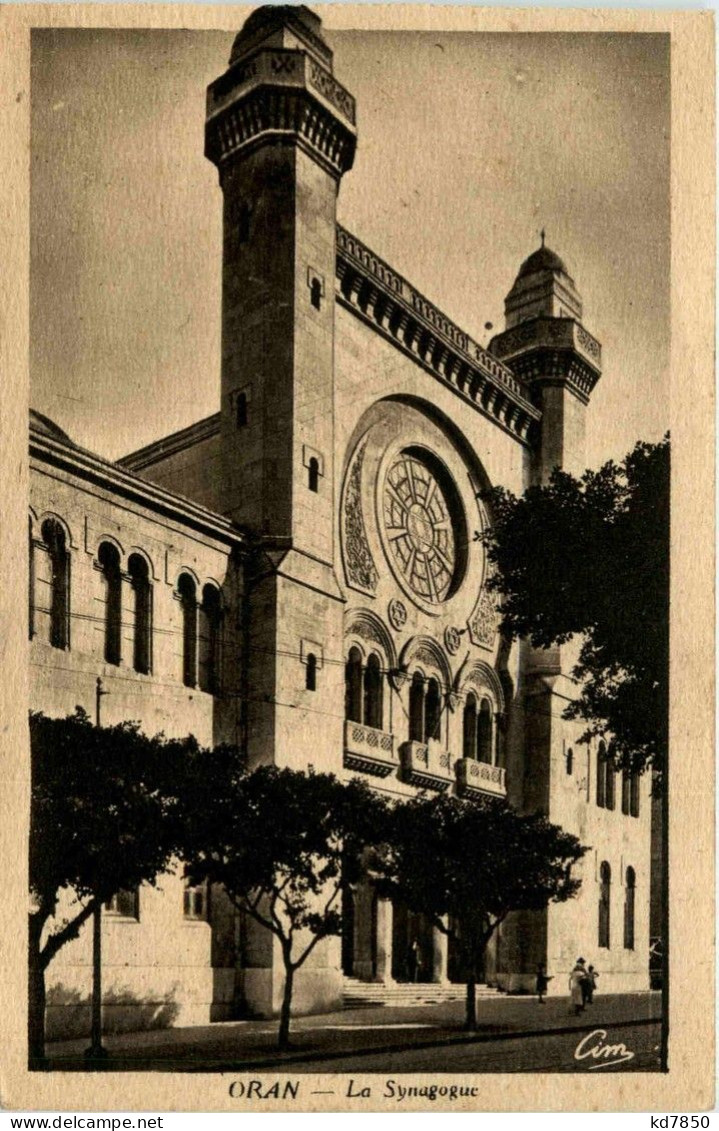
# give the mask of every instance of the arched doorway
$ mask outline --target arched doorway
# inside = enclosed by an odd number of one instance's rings
[[[434,955],[432,926],[425,916],[411,911],[403,904],[393,904],[392,975],[394,981],[408,983],[414,982],[421,983],[433,982],[433,961]]]

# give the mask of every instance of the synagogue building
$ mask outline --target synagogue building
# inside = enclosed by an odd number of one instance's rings
[[[502,797],[523,812],[540,811],[591,846],[577,872],[584,882],[576,900],[508,920],[486,954],[487,992],[531,990],[539,962],[555,975],[549,991],[566,992],[566,975],[581,953],[600,969],[604,993],[648,988],[650,813],[648,780],[614,774],[603,742],[577,743],[583,727],[561,717],[574,692],[572,645],[541,651],[501,640],[480,532],[492,521],[479,496],[488,485],[503,485],[515,493],[547,480],[554,468],[583,472],[585,420],[601,370],[601,346],[584,324],[582,300],[569,266],[543,242],[507,281],[506,327],[483,348],[336,218],[337,195],[353,164],[357,135],[355,100],[336,77],[319,18],[302,6],[255,10],[235,39],[228,66],[207,91],[205,154],[218,170],[217,208],[223,208],[222,358],[217,413],[112,463],[78,446],[57,426],[36,412],[31,419],[30,598],[31,706],[61,716],[80,705],[104,723],[138,719],[145,731],[241,745],[251,768],[266,763],[360,777],[391,798],[425,793]],[[152,887],[120,893],[103,911],[105,1023],[114,1030],[271,1015],[282,1000],[282,962],[269,936],[236,915],[220,891],[186,887],[179,871]],[[335,1008],[345,999],[388,995],[410,980],[410,947],[419,942],[419,981],[460,996],[462,972],[445,936],[417,916],[378,897],[369,879],[344,895],[344,935],[321,943],[296,976],[295,1007],[300,1013]],[[49,1037],[88,1032],[91,984],[91,928],[57,955],[47,972]]]

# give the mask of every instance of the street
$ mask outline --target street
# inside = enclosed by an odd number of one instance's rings
[[[615,1071],[658,1071],[660,1025],[654,1022],[617,1026],[613,1029],[604,1030],[606,1037],[589,1038],[595,1031],[590,1028],[570,1033],[548,1033],[518,1038],[414,1048],[368,1055],[292,1064],[292,1072],[335,1073],[420,1073],[424,1074],[539,1071],[558,1072],[599,1071],[603,1073]],[[605,1055],[606,1046],[613,1048],[621,1044],[634,1055],[631,1059],[621,1060],[616,1056]],[[578,1048],[583,1039],[584,1047]]]

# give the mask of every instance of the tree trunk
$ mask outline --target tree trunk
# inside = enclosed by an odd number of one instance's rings
[[[28,1047],[29,1069],[34,1070],[47,1070],[50,1064],[45,1055],[45,1013],[46,1003],[45,972],[40,951],[40,939],[43,922],[37,914],[30,914],[29,924],[28,953],[29,957],[28,978]]]
[[[278,1040],[278,1046],[280,1050],[285,1050],[290,1047],[289,1033],[290,1027],[290,1017],[292,993],[293,989],[294,968],[286,960],[285,965],[285,980],[282,1005],[281,1010]]]
[[[477,1027],[476,1004],[476,978],[473,972],[466,984],[466,1010],[465,1029],[469,1031],[476,1031]]]

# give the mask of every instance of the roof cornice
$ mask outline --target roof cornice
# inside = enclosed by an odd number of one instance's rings
[[[541,412],[528,399],[526,389],[508,368],[472,339],[392,268],[348,231],[337,225],[337,300],[451,389],[468,404],[523,444],[531,445],[535,423],[541,419]]]
[[[220,430],[221,414],[218,412],[187,427],[151,443],[124,456],[117,461],[118,465],[131,471],[138,472],[160,460],[176,454],[196,444],[219,434]]]
[[[31,426],[30,433],[30,456],[42,462],[84,480],[195,531],[218,540],[231,547],[245,547],[247,543],[246,535],[235,527],[229,519],[137,476],[113,463],[83,449],[68,446],[40,433]]]

